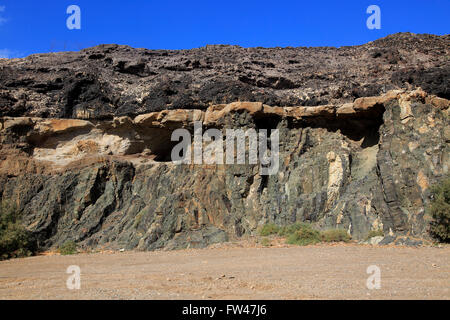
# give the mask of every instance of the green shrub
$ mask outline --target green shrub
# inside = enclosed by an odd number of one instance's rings
[[[21,225],[20,217],[18,212],[14,205],[4,202],[0,203],[0,260],[11,258],[23,257],[32,255],[36,249],[35,242],[32,236],[32,234]]]
[[[297,222],[291,225],[281,227],[278,232],[278,235],[287,237],[301,229],[306,228],[311,228],[311,225],[306,223]]]
[[[366,238],[366,240],[368,240],[373,237],[380,236],[384,236],[384,234],[383,230],[379,229],[380,230],[371,230],[368,234]]]
[[[287,241],[288,244],[306,245],[313,244],[317,243],[321,241],[321,235],[319,231],[315,230],[308,226],[307,227],[303,227],[288,236]]]
[[[266,236],[276,234],[279,232],[280,227],[272,223],[267,223],[269,224],[265,224],[260,231],[260,235],[262,236]]]
[[[311,224],[307,223],[297,222],[295,224],[280,227],[272,223],[264,225],[260,232],[260,236],[267,236],[276,234],[287,238],[286,242],[289,244],[306,245],[322,242],[347,242],[351,240],[351,236],[343,229],[334,229],[321,232],[312,228]],[[261,241],[268,241],[268,239],[264,239]]]
[[[266,246],[270,246],[271,244],[271,243],[270,239],[266,238],[262,238],[261,243],[261,245]]]
[[[432,187],[431,192],[433,198],[428,209],[429,213],[433,220],[431,223],[431,234],[438,240],[442,242],[450,242],[450,177],[447,177],[442,180],[442,182]]]
[[[71,240],[69,240],[59,247],[59,250],[58,250],[61,255],[69,255],[77,253],[77,246],[75,242]]]
[[[347,242],[351,240],[351,236],[348,234],[346,230],[340,229],[329,229],[331,230],[326,230],[322,232],[321,233],[321,237],[322,241],[327,242]]]

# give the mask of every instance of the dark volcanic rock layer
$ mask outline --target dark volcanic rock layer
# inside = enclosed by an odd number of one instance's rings
[[[357,239],[364,239],[370,230],[384,229],[384,233],[427,238],[429,221],[425,208],[430,199],[429,186],[448,174],[450,132],[449,128],[450,36],[398,34],[362,46],[337,48],[248,48],[217,46],[181,51],[154,51],[114,45],[103,45],[78,52],[35,55],[22,59],[0,59],[0,139],[0,193],[3,200],[13,201],[24,215],[24,222],[37,238],[40,248],[49,248],[71,238],[86,247],[108,246],[144,249],[198,247],[253,233],[264,223],[290,224],[296,221],[309,221],[321,228],[343,228]],[[169,139],[174,129],[185,128],[192,131],[194,121],[201,121],[205,128],[278,129],[280,133],[280,169],[275,175],[261,176],[259,165],[177,165],[169,161],[173,143]]]
[[[117,45],[103,45],[76,52],[72,52],[32,55],[24,59],[0,60],[0,116],[29,116],[59,118],[88,118],[103,119],[126,115],[130,116],[167,109],[206,109],[209,105],[245,101],[258,101],[273,106],[311,106],[349,102],[358,97],[379,95],[392,89],[420,87],[428,93],[449,99],[450,66],[449,51],[450,36],[398,34],[360,46],[335,48],[328,47],[312,48],[243,48],[235,46],[209,46],[197,49],[176,51],[136,49]]]

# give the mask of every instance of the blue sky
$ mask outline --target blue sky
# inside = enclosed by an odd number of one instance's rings
[[[330,1],[244,0],[204,1],[152,0],[118,1],[70,0],[39,1],[33,0],[0,0],[0,57],[21,57],[34,53],[70,50],[77,50],[103,43],[115,43],[152,49],[186,49],[204,46],[208,44],[232,44],[246,47],[307,46],[338,46],[362,44],[396,32],[431,33],[440,35],[450,33],[450,0],[394,0],[381,1],[369,0]],[[66,12],[67,7],[74,4],[81,8],[81,30],[69,30],[66,26],[66,21],[69,16]],[[381,30],[369,30],[366,26],[366,20],[371,15],[366,13],[367,6],[377,4],[381,10]]]

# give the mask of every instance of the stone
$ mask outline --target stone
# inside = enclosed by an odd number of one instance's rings
[[[356,114],[356,112],[353,106],[353,103],[347,103],[342,105],[337,108],[336,112],[338,116],[341,115],[352,115]]]
[[[430,97],[429,102],[435,106],[442,110],[446,110],[446,109],[450,108],[450,105],[449,100],[442,98],[434,96],[432,97]]]
[[[368,241],[368,243],[372,245],[376,245],[380,244],[380,242],[385,238],[382,236],[374,236],[376,237],[371,237]]]
[[[422,240],[418,240],[407,238],[405,241],[405,245],[410,246],[415,246],[415,247],[423,245],[423,241]]]
[[[83,248],[104,248],[134,250],[197,248],[256,234],[261,225],[270,222],[281,225],[308,221],[319,229],[346,229],[356,241],[365,239],[370,230],[389,230],[389,236],[370,238],[371,243],[417,245],[428,239],[428,219],[424,213],[429,201],[429,188],[448,173],[450,148],[448,108],[448,86],[442,83],[449,75],[442,52],[448,48],[448,36],[403,34],[390,36],[358,47],[265,49],[216,46],[180,51],[135,49],[116,45],[90,48],[86,50],[0,61],[0,196],[15,203],[23,217],[23,223],[35,236],[41,249],[53,248],[71,238]],[[280,165],[275,175],[263,176],[258,165],[177,165],[171,162],[172,132],[178,128],[192,129],[195,121],[200,121],[204,127],[217,129],[223,133],[227,129],[279,129]],[[375,48],[394,48],[403,53],[394,69],[388,62],[370,57],[366,51]],[[422,47],[421,59],[424,70],[417,67],[417,45]],[[374,77],[374,67],[381,71]]]
[[[396,240],[396,236],[392,236],[388,235],[389,236],[386,236],[377,244],[382,245],[387,245],[392,243]]]

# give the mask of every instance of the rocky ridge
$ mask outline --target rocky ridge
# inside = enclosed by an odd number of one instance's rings
[[[331,47],[265,48],[244,48],[237,46],[215,45],[189,50],[149,50],[117,45],[102,45],[77,52],[67,52],[32,55],[23,59],[0,59],[0,116],[28,116],[48,118],[70,118],[111,119],[115,116],[131,116],[169,109],[205,109],[214,104],[226,104],[238,101],[255,101],[274,106],[311,106],[346,103],[360,97],[381,95],[390,90],[420,87],[429,93],[449,100],[450,64],[450,36],[421,35],[402,33],[389,36],[360,46],[335,48]]]
[[[23,59],[0,60],[0,140],[0,192],[3,200],[13,201],[24,215],[24,223],[38,240],[40,248],[51,248],[71,238],[85,247],[106,247],[150,250],[161,248],[201,247],[254,233],[267,221],[284,225],[299,221],[308,221],[320,228],[343,228],[355,239],[365,239],[370,230],[383,230],[387,241],[396,237],[428,238],[428,218],[425,208],[430,199],[429,187],[448,173],[450,136],[448,88],[449,66],[449,36],[399,34],[358,47],[340,48],[245,48],[217,46],[184,51],[154,51],[117,46],[101,46],[74,53],[36,55]],[[205,128],[278,129],[280,133],[280,166],[276,175],[262,176],[258,165],[178,165],[170,162],[171,134],[176,128],[185,128],[192,132],[194,121],[200,121]]]

